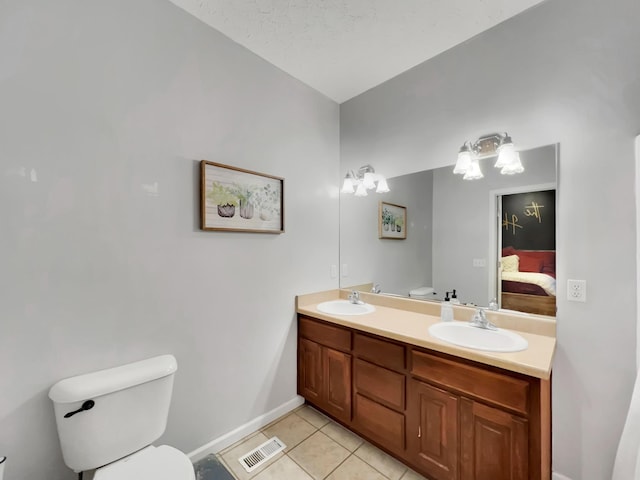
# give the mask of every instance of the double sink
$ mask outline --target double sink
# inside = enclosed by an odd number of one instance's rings
[[[491,330],[474,326],[466,322],[452,321],[454,322],[440,322],[432,325],[428,330],[430,335],[440,340],[459,346],[478,350],[494,352],[515,352],[525,350],[529,347],[527,340],[515,332],[499,328],[495,330]],[[353,303],[347,300],[333,300],[318,304],[317,309],[321,312],[332,315],[342,315],[346,316],[371,314],[376,311],[374,305],[363,303]]]

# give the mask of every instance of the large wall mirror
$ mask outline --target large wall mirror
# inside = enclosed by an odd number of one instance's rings
[[[514,175],[501,175],[498,169],[493,168],[495,157],[480,159],[484,179],[467,181],[452,173],[453,166],[418,172],[387,179],[390,192],[359,197],[342,193],[340,199],[340,236],[341,288],[350,288],[356,285],[379,284],[382,293],[405,296],[421,287],[431,287],[434,293],[428,293],[426,299],[442,300],[446,292],[455,289],[459,300],[463,303],[485,306],[495,297],[502,308],[555,315],[555,200],[557,196],[557,175],[558,145],[550,145],[519,152],[525,171]],[[379,238],[379,210],[380,202],[406,207],[406,224],[398,227],[406,229],[406,239]],[[509,283],[529,279],[524,273],[544,280],[538,286],[511,293]],[[547,297],[540,312],[536,297]],[[521,302],[533,301],[534,307],[520,307]]]

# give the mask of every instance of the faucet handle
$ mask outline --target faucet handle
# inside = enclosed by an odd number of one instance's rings
[[[469,324],[476,327],[486,329],[493,330],[497,330],[497,327],[494,325],[487,319],[485,311],[483,308],[478,308],[474,314]]]
[[[492,311],[496,311],[499,310],[497,299],[495,297],[489,302],[488,309]]]
[[[351,290],[353,291],[349,294],[348,299],[351,303],[356,304],[362,304],[365,303],[360,300],[359,292],[355,290]]]

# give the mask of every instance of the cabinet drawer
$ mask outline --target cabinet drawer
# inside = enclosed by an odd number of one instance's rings
[[[397,410],[403,411],[405,407],[405,375],[396,373],[390,370],[372,364],[363,360],[357,359],[354,364],[354,375],[355,385],[357,392],[361,393],[388,406]]]
[[[509,408],[520,413],[527,415],[529,411],[529,385],[527,381],[500,374],[417,351],[412,351],[411,374],[424,379],[492,403]]]
[[[386,447],[398,451],[404,450],[405,446],[405,419],[404,415],[394,411],[363,396],[356,394],[355,398],[354,421],[356,428]]]
[[[348,351],[351,349],[351,332],[342,328],[315,321],[304,317],[299,318],[299,335],[319,343],[339,350]]]
[[[404,371],[406,367],[405,362],[405,347],[394,343],[378,339],[365,335],[354,333],[354,353],[361,358],[366,359],[376,364],[381,365],[399,371]]]

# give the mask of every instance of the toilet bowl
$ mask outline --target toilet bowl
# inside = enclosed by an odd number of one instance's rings
[[[174,355],[164,355],[124,365],[61,380],[50,389],[49,396],[53,403],[58,434],[65,464],[76,472],[95,470],[93,480],[195,480],[194,468],[187,456],[175,448],[165,445],[157,447],[150,445],[165,432],[177,363]]]
[[[166,480],[191,480],[195,478],[193,465],[184,453],[168,445],[163,445],[158,447],[150,446],[124,458],[96,470],[92,480],[139,480],[143,479]]]

